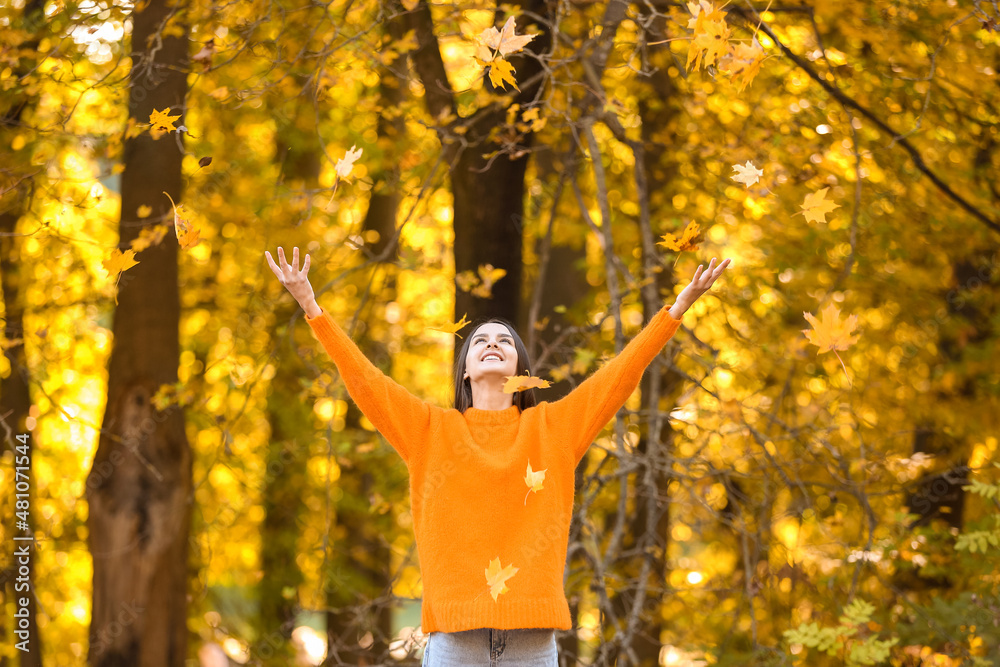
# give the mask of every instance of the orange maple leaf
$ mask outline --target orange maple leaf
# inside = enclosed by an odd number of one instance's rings
[[[196,245],[199,240],[200,232],[186,217],[188,214],[183,204],[177,205],[166,191],[162,192],[170,199],[174,212],[174,228],[180,247],[184,249],[188,249]]]
[[[679,253],[684,251],[696,249],[698,244],[703,240],[700,234],[700,227],[697,222],[691,221],[685,228],[679,238],[672,234],[665,234],[657,244]]]
[[[808,222],[827,222],[824,216],[840,206],[831,200],[826,200],[825,196],[829,189],[829,187],[821,189],[814,193],[807,194],[802,205],[800,206],[803,210],[793,215],[803,214]]]
[[[503,392],[512,394],[516,392],[533,388],[547,388],[552,385],[549,381],[528,375],[520,376],[516,375],[514,376],[505,376],[506,380],[503,388]]]
[[[508,83],[519,92],[519,88],[514,77],[515,69],[510,63],[501,56],[498,56],[488,61],[476,57],[474,58],[479,66],[489,68],[488,75],[493,86],[505,91],[505,84]]]
[[[489,590],[495,602],[499,595],[509,591],[505,582],[515,575],[519,568],[514,567],[512,564],[502,568],[499,557],[490,561],[489,567],[485,569],[485,574]]]
[[[463,338],[457,332],[466,326],[470,323],[466,318],[467,314],[464,314],[462,318],[458,322],[446,324],[439,327],[429,327],[433,330],[456,335],[460,338]]]
[[[150,115],[149,120],[151,127],[151,131],[157,131],[170,132],[178,130],[173,123],[180,118],[180,114],[173,116],[169,115],[170,108],[169,107],[161,111],[154,109]]]
[[[527,465],[526,473],[524,480],[528,488],[524,501],[525,506],[529,494],[532,492],[537,492],[544,489],[543,484],[547,469],[539,471],[533,471],[529,461]]]

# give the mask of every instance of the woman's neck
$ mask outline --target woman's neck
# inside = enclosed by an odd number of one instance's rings
[[[472,407],[483,410],[503,410],[513,406],[513,394],[503,392],[504,378],[490,378],[482,379],[471,384],[472,400]]]

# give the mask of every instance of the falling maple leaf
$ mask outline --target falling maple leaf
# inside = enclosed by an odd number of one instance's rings
[[[460,338],[463,338],[457,332],[466,326],[470,323],[466,318],[466,314],[465,313],[459,322],[451,323],[438,327],[429,327],[433,330],[456,335]]]
[[[858,334],[852,335],[857,326],[858,317],[854,314],[844,320],[840,320],[840,311],[838,307],[831,303],[821,312],[820,320],[807,311],[802,314],[812,326],[812,330],[806,329],[802,330],[809,342],[819,347],[819,354],[832,350],[839,360],[850,383],[851,381],[845,365],[837,350],[846,350],[860,338]]]
[[[740,84],[738,91],[742,92],[753,80],[757,75],[766,56],[765,52],[755,36],[750,44],[740,43],[735,47],[727,70],[732,80]]]
[[[533,34],[527,35],[516,35],[516,24],[514,16],[509,16],[502,29],[498,31],[492,26],[482,31],[478,38],[480,44],[503,56],[520,51],[537,35]]]
[[[804,317],[813,325],[813,330],[806,329],[802,330],[811,343],[818,346],[821,353],[833,350],[846,350],[859,339],[859,335],[851,335],[857,326],[858,316],[853,314],[845,320],[841,320],[839,308],[831,303],[821,313],[821,318],[817,319],[812,313],[804,312]]]
[[[489,590],[495,602],[499,595],[509,591],[505,582],[515,575],[519,568],[514,567],[512,564],[502,568],[499,557],[490,561],[489,567],[485,569],[485,574]]]
[[[490,264],[487,264],[478,266],[478,271],[481,282],[478,286],[474,287],[471,291],[472,294],[480,298],[492,298],[492,288],[496,282],[505,276],[507,272],[504,268],[495,268]]]
[[[174,228],[176,237],[181,248],[188,249],[197,244],[199,240],[200,232],[186,217],[188,214],[183,204],[179,205],[175,204],[172,198],[166,191],[162,192],[170,199],[174,212]]]
[[[827,222],[824,216],[840,206],[840,205],[824,198],[830,187],[826,187],[821,189],[814,193],[807,194],[802,205],[800,206],[803,210],[794,215],[803,214],[808,222]]]
[[[130,243],[130,247],[136,252],[140,252],[152,246],[157,245],[161,242],[167,233],[168,227],[166,224],[159,224],[152,227],[146,227],[142,229],[138,237]]]
[[[356,145],[352,145],[351,149],[347,151],[344,158],[338,160],[335,168],[338,179],[346,179],[352,171],[354,162],[362,155],[363,149],[356,149]]]
[[[169,116],[169,107],[161,111],[154,109],[150,115],[149,120],[151,127],[151,131],[158,131],[167,132],[178,131],[173,122],[179,119],[182,115]]]
[[[115,248],[109,258],[102,260],[102,264],[109,276],[115,278],[115,303],[118,304],[117,295],[117,287],[122,272],[140,263],[134,259],[136,251],[131,248],[122,252],[119,248]]]
[[[501,57],[497,57],[489,61],[482,60],[478,57],[474,57],[476,61],[480,66],[488,68],[488,75],[493,86],[500,89],[505,90],[505,84],[508,83],[514,88],[519,91],[514,75],[515,69],[508,61]]]
[[[743,165],[732,165],[733,169],[737,172],[737,175],[730,177],[735,181],[743,184],[748,187],[753,184],[759,182],[759,177],[763,174],[763,170],[757,169],[749,160]]]
[[[696,249],[697,245],[703,240],[700,234],[700,227],[697,222],[691,221],[684,229],[679,239],[672,234],[665,234],[657,245],[661,245],[669,249],[679,253],[684,251]]]
[[[535,388],[547,388],[552,385],[549,381],[528,375],[517,375],[513,376],[505,376],[506,381],[503,387],[503,392],[512,394],[524,390]]]
[[[530,460],[527,465],[526,473],[524,480],[528,488],[524,502],[525,506],[529,494],[532,492],[536,493],[544,488],[543,485],[544,480],[547,469],[539,471],[532,471]]]

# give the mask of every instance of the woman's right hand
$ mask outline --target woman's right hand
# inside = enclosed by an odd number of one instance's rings
[[[291,265],[286,260],[283,248],[278,246],[278,261],[277,265],[269,252],[265,250],[265,256],[272,271],[310,318],[320,315],[320,309],[316,303],[314,292],[308,277],[308,272],[310,265],[310,256],[306,254],[301,270],[298,269],[299,257],[299,247],[293,247],[293,255]]]

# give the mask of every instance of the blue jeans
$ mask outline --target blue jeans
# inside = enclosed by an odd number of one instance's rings
[[[558,667],[558,657],[554,629],[518,629],[512,630],[476,629],[454,633],[430,632],[422,663],[423,667]]]

